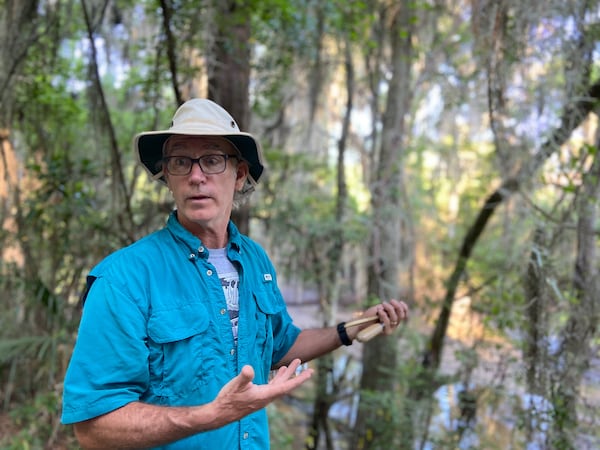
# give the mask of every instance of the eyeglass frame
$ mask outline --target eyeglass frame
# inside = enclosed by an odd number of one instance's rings
[[[218,154],[212,154],[204,155],[200,157],[196,158],[192,158],[188,156],[184,155],[170,155],[162,158],[161,161],[163,164],[163,170],[169,174],[175,176],[186,176],[190,174],[195,163],[199,165],[201,172],[207,175],[214,175],[223,173],[227,168],[227,161],[232,158],[237,159],[239,162],[241,159],[238,155],[222,154],[216,153]],[[169,160],[175,158],[185,158],[191,162],[188,172],[184,173],[173,173],[168,170],[168,164]],[[212,157],[219,157],[223,158],[223,169],[217,172],[207,172],[203,167],[201,161],[205,159]]]

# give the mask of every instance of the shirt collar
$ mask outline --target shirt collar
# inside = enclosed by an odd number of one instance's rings
[[[207,257],[208,253],[204,247],[202,241],[183,227],[177,218],[177,211],[175,210],[170,213],[167,222],[166,227],[175,238],[178,241],[184,244],[191,255],[195,255],[198,257]],[[242,236],[238,229],[232,221],[229,221],[228,228],[228,234],[229,238],[227,246],[228,250],[239,252],[241,247]]]

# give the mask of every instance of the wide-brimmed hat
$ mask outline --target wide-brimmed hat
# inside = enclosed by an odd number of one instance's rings
[[[221,136],[229,140],[238,150],[243,158],[249,165],[249,174],[256,183],[263,172],[264,168],[260,145],[251,134],[240,131],[238,126],[233,118],[227,111],[217,104],[207,99],[192,99],[181,105],[174,114],[171,127],[166,130],[144,132],[136,135],[134,139],[134,146],[140,162],[146,168],[153,178],[165,182],[160,162],[163,157],[163,146],[167,139],[174,135],[209,136]]]

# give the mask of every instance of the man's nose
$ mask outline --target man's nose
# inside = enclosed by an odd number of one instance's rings
[[[191,171],[189,175],[191,178],[200,179],[206,179],[206,176],[202,169],[200,165],[200,161],[193,161],[192,164]]]

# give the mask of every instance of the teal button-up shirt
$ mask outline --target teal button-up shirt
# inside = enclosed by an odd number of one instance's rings
[[[208,261],[208,251],[199,240],[181,226],[174,211],[168,219],[166,227],[108,256],[91,271],[87,281],[89,287],[74,351],[65,377],[62,420],[66,424],[82,421],[107,413],[134,401],[173,406],[201,405],[213,400],[221,388],[247,364],[255,368],[255,384],[267,384],[271,367],[285,355],[294,343],[300,331],[292,322],[277,284],[275,271],[265,251],[256,243],[245,236],[230,221],[227,255],[239,271],[239,317],[237,346],[234,341],[225,298],[216,270]],[[269,449],[269,433],[266,413],[264,409],[222,428],[198,434],[163,447],[170,449]]]

